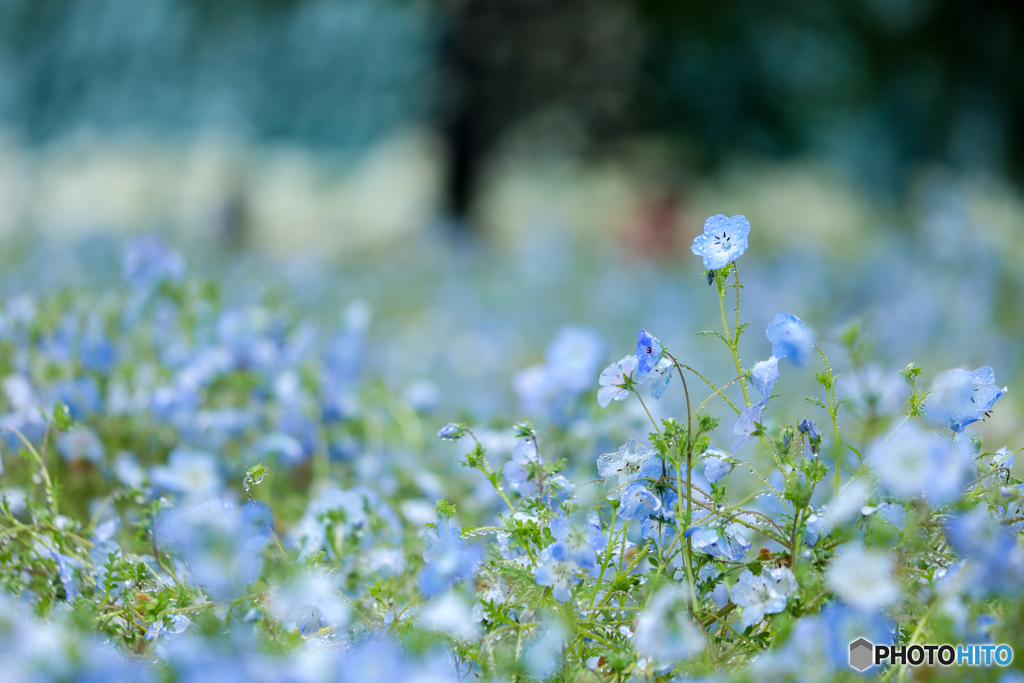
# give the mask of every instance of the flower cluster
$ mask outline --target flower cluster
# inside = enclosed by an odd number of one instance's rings
[[[726,352],[718,364],[669,338],[668,326],[630,333],[614,363],[598,333],[572,324],[558,330],[542,361],[512,378],[517,407],[532,418],[506,429],[471,400],[456,422],[441,424],[435,388],[392,369],[391,336],[372,332],[369,306],[352,302],[327,330],[267,297],[226,304],[211,284],[195,279],[182,256],[150,237],[130,244],[122,260],[122,288],[101,298],[11,299],[0,310],[0,439],[0,652],[3,680],[291,680],[303,682],[401,680],[846,680],[849,644],[861,636],[874,643],[1019,642],[1019,597],[1024,587],[1024,483],[1014,475],[1015,450],[986,450],[974,428],[1007,403],[991,367],[945,371],[927,386],[913,363],[894,373],[866,360],[863,340],[849,332],[820,334],[793,313],[764,311],[765,336],[743,337],[739,266],[752,228],[744,216],[711,216],[692,248],[702,258],[717,330],[701,333],[722,341]],[[472,339],[454,344],[461,363],[481,361],[492,350]],[[817,388],[798,405],[791,398],[795,388],[814,381]],[[911,673],[897,666],[867,672],[903,680]]]

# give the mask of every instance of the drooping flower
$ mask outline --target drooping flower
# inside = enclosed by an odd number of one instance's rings
[[[723,528],[698,526],[687,530],[685,535],[690,537],[694,549],[712,556],[735,562],[740,562],[744,560],[746,551],[751,547],[751,543],[741,534],[742,526],[735,522],[728,524]]]
[[[667,358],[662,358],[648,373],[639,374],[636,378],[636,383],[650,387],[651,396],[655,399],[659,399],[666,389],[671,381],[673,364],[671,360]]]
[[[599,381],[601,388],[598,392],[598,402],[601,407],[607,407],[612,400],[621,401],[628,397],[629,391],[623,387],[627,379],[637,367],[637,356],[630,355],[610,365],[600,374]]]
[[[447,424],[436,433],[438,437],[445,440],[457,440],[464,436],[464,426],[453,424]]]
[[[638,334],[637,351],[636,356],[638,360],[637,369],[641,374],[650,372],[660,360],[662,355],[663,347],[659,340],[648,333],[645,329],[641,329]]]
[[[745,444],[758,428],[761,418],[761,413],[766,404],[765,399],[751,405],[739,415],[733,429],[734,434],[740,437],[734,444],[732,449],[734,453]]]
[[[804,365],[808,362],[814,341],[813,335],[798,317],[783,310],[777,314],[766,330],[766,337],[773,344],[772,355],[778,359],[790,358],[798,365]]]
[[[704,460],[705,464],[704,473],[709,482],[716,483],[733,469],[734,464],[731,457],[723,451],[712,447],[707,450],[704,455]]]
[[[928,419],[936,424],[949,427],[960,433],[968,425],[985,418],[992,409],[994,404],[1009,389],[996,387],[994,373],[991,367],[985,366],[971,372],[961,369],[950,370],[943,379],[933,384],[931,396],[926,406]]]
[[[705,222],[703,234],[696,237],[691,249],[694,254],[702,257],[705,268],[715,270],[722,268],[742,255],[747,249],[750,224],[745,216],[737,215],[730,218],[720,214],[709,217]]]
[[[742,608],[742,621],[745,626],[751,626],[762,621],[765,615],[779,613],[785,609],[788,597],[798,586],[796,578],[788,568],[782,567],[775,569],[765,569],[756,577],[748,570],[744,570],[730,591],[731,600],[737,606]]]
[[[798,428],[801,433],[807,434],[809,438],[814,439],[819,438],[820,433],[814,422],[803,418],[798,424]]]
[[[773,356],[768,359],[755,364],[750,373],[751,382],[755,388],[762,394],[764,400],[768,400],[771,394],[771,391],[779,378],[778,358]]]

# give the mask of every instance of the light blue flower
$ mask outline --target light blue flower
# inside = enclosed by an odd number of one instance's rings
[[[519,439],[513,449],[512,459],[503,466],[503,474],[507,482],[515,487],[522,496],[530,496],[538,491],[536,483],[530,481],[531,475],[530,466],[537,464],[538,454],[536,446],[532,439]]]
[[[593,374],[600,365],[605,353],[605,345],[601,338],[592,330],[583,327],[567,326],[560,330],[546,352],[546,367],[551,378],[561,387],[573,392],[581,392],[591,386]]]
[[[928,419],[935,424],[952,428],[955,432],[962,432],[966,426],[987,417],[995,402],[1007,392],[1007,387],[1001,388],[995,385],[994,372],[991,367],[985,366],[971,372],[961,369],[955,369],[948,372],[944,378],[933,385],[931,395],[926,405]]]
[[[104,458],[105,450],[102,443],[93,431],[85,427],[73,427],[66,432],[59,435],[56,441],[58,449],[66,461],[84,460],[94,463],[98,463]]]
[[[428,596],[442,591],[458,581],[467,579],[474,574],[482,557],[482,553],[479,547],[465,545],[457,528],[450,523],[438,523],[426,538],[426,548],[422,556],[426,564],[420,574],[419,583],[421,591]]]
[[[898,504],[890,503],[883,503],[877,507],[876,512],[881,518],[895,528],[902,531],[906,526],[907,513],[904,507]]]
[[[933,505],[942,506],[957,499],[973,473],[973,449],[967,440],[959,438],[952,442],[937,437],[915,423],[906,423],[891,435],[879,437],[869,451],[868,460],[879,476],[879,481],[890,494],[901,497],[920,496]]]
[[[459,440],[464,434],[464,426],[453,424],[447,424],[438,431],[437,436],[442,439],[449,440]]]
[[[993,517],[985,504],[980,504],[970,511],[952,516],[945,524],[945,533],[952,547],[968,560],[963,570],[969,574],[961,583],[961,589],[973,595],[980,597],[993,593],[1016,595],[1024,588],[1024,551],[1019,544],[1015,534]]]
[[[557,517],[550,522],[550,530],[557,542],[550,546],[553,559],[561,561],[573,561],[581,568],[588,569],[596,566],[596,554],[607,547],[607,537],[602,533],[599,518],[594,514],[589,514],[583,511],[576,511],[568,517]]]
[[[630,355],[610,365],[600,373],[599,380],[600,387],[597,398],[600,407],[607,407],[612,400],[621,401],[628,397],[629,391],[622,386],[637,366],[637,356]]]
[[[690,618],[690,611],[687,607],[689,596],[685,590],[678,586],[669,585],[657,591],[649,600],[645,608],[637,618],[633,644],[639,653],[652,659],[660,667],[671,666],[677,662],[694,656],[704,649],[705,639],[702,629]]]
[[[162,633],[174,635],[183,633],[192,623],[184,614],[175,614],[167,617],[159,619],[152,624],[146,632],[144,636],[146,640],[154,640]]]
[[[627,486],[621,493],[620,499],[621,505],[620,514],[623,519],[643,521],[661,510],[661,502],[656,495],[637,481]]]
[[[663,347],[659,340],[648,333],[645,329],[641,329],[638,334],[637,351],[636,355],[637,359],[637,371],[642,374],[651,372],[662,356]]]
[[[769,399],[773,388],[780,376],[778,365],[778,358],[773,356],[766,360],[757,362],[751,370],[750,375],[751,383],[762,395],[765,401]]]
[[[154,466],[150,472],[150,479],[153,485],[161,490],[182,495],[203,498],[217,493],[222,488],[222,478],[219,472],[216,460],[211,453],[180,447],[173,450],[168,457],[167,465]]]
[[[772,355],[777,359],[790,358],[798,365],[804,365],[808,362],[814,342],[813,334],[809,331],[798,317],[783,310],[777,314],[766,330],[766,337],[773,344]]]
[[[730,596],[733,603],[742,609],[742,621],[745,626],[752,626],[762,621],[765,615],[778,613],[784,610],[787,604],[787,598],[798,586],[795,576],[787,567],[782,567],[775,569],[765,569],[755,577],[749,569],[744,570],[730,590]]]
[[[551,587],[553,597],[560,602],[567,602],[571,597],[570,587],[581,582],[579,574],[580,569],[575,562],[568,560],[559,560],[555,558],[551,546],[541,551],[539,559],[541,563],[534,569],[534,578],[538,585]]]
[[[50,548],[47,553],[57,564],[59,577],[65,589],[66,600],[70,603],[75,601],[80,594],[74,575],[74,568],[82,565],[79,561],[72,557],[63,554]]]
[[[698,526],[688,529],[685,535],[691,538],[691,543],[696,550],[718,558],[735,562],[742,562],[745,558],[745,553],[752,545],[741,533],[742,527],[736,523],[730,523],[723,528]]]
[[[614,491],[613,496],[621,498],[624,485],[632,481],[660,476],[661,472],[661,461],[654,450],[640,444],[633,439],[628,439],[626,443],[615,452],[606,454],[599,457],[597,463],[599,475],[605,479],[605,486],[607,490]]]
[[[181,279],[185,272],[185,261],[179,253],[167,249],[160,239],[152,236],[145,236],[134,239],[128,246],[122,260],[122,277],[126,283],[138,286],[153,286],[165,280],[175,281]]]
[[[262,572],[263,551],[269,541],[273,518],[268,506],[262,502],[244,504],[240,507],[212,498],[197,506],[190,508],[172,508],[162,511],[154,521],[154,532],[159,544],[175,551],[185,561],[196,580],[215,600],[228,600],[235,597]]]
[[[707,450],[704,455],[705,466],[704,471],[705,477],[712,483],[716,483],[724,476],[732,471],[734,464],[731,457],[723,451],[712,447]]]
[[[730,218],[720,214],[709,217],[706,221],[703,233],[695,239],[691,249],[694,254],[702,257],[705,268],[712,270],[718,270],[742,255],[747,249],[750,224],[745,216],[737,215]]]
[[[761,421],[761,413],[767,402],[764,400],[751,405],[739,415],[733,429],[734,434],[740,437],[734,444],[732,448],[734,453],[745,444],[758,428],[758,425]]]
[[[660,399],[661,396],[667,388],[671,380],[673,364],[671,360],[667,358],[661,358],[650,372],[639,374],[636,378],[636,383],[650,387],[651,396],[656,399]]]

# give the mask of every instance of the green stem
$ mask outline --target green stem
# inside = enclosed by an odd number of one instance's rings
[[[727,345],[731,352],[733,357],[736,369],[738,375],[742,376],[743,372],[738,353],[738,309],[739,305],[738,278],[738,273],[735,269],[735,264],[733,264],[737,290],[737,325],[736,330],[731,331],[728,322],[725,310],[724,300],[725,296],[724,287],[721,280],[718,281],[718,291],[721,317]],[[741,379],[740,383],[746,406],[749,408],[751,404],[745,381]],[[735,338],[733,333],[737,333]]]

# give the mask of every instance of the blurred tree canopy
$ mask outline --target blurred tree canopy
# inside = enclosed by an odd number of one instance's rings
[[[1024,169],[1024,105],[1024,4],[1014,0],[803,0],[707,2],[688,0],[72,0],[8,0],[0,6],[0,124],[33,145],[84,127],[110,132],[145,129],[172,135],[220,127],[261,140],[285,140],[319,148],[355,153],[408,122],[434,125],[448,143],[451,208],[465,213],[484,165],[509,135],[542,121],[561,121],[553,139],[584,153],[602,153],[623,136],[651,133],[677,145],[682,165],[706,171],[735,156],[819,155],[879,190],[896,193],[913,167],[936,160],[964,170],[984,169],[1020,180]]]

